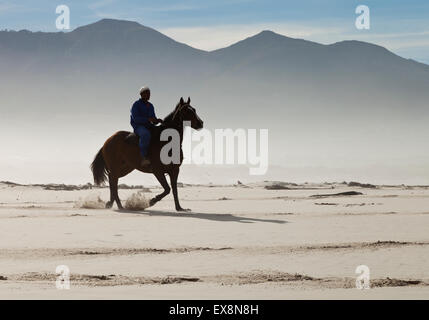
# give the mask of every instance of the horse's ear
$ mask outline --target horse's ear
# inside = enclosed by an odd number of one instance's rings
[[[182,98],[181,96],[180,103],[181,104],[185,103],[184,102],[183,96]]]
[[[188,97],[187,104],[190,104],[191,100],[190,97]]]

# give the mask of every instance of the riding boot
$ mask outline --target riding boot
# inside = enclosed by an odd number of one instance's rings
[[[150,160],[146,157],[143,157],[142,161],[141,162],[141,166],[143,167],[147,166],[151,164]]]

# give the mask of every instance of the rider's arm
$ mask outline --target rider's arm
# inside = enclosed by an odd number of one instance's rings
[[[163,120],[159,119],[156,117],[153,105],[152,104],[150,112],[150,116],[149,121],[153,123],[154,124],[161,123],[162,121]]]
[[[162,123],[163,121],[162,119],[154,118],[149,118],[149,121],[153,123],[153,124]]]

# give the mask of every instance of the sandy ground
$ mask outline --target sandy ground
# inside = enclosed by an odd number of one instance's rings
[[[264,183],[242,186],[186,186],[178,189],[183,207],[192,208],[192,213],[175,213],[172,195],[145,211],[93,209],[81,208],[91,200],[101,196],[104,201],[108,199],[108,189],[74,190],[47,190],[42,186],[21,186],[2,183],[0,189],[0,299],[50,298],[59,299],[78,299],[82,298],[107,299],[346,299],[429,299],[429,188],[397,186],[372,189],[336,184],[317,184],[291,185],[289,190],[267,190]],[[58,265],[67,265],[71,273],[71,290],[58,290],[55,285],[57,276],[55,270]],[[360,265],[369,266],[371,289],[357,290],[355,268]],[[363,194],[323,197],[313,196],[355,191]],[[138,190],[120,190],[120,197],[125,200]],[[160,192],[159,188],[154,188],[145,194],[150,197]]]

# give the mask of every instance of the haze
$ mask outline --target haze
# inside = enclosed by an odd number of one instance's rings
[[[237,181],[283,180],[300,182],[347,181],[354,180],[377,183],[429,184],[428,109],[429,66],[400,57],[382,47],[359,41],[346,41],[328,45],[285,37],[267,30],[226,48],[210,52],[199,50],[177,42],[154,30],[133,22],[105,19],[69,33],[0,32],[0,146],[0,179],[24,183],[81,183],[92,182],[89,165],[94,155],[110,135],[119,130],[129,130],[129,110],[142,84],[152,88],[152,99],[159,117],[167,115],[181,97],[191,96],[193,105],[209,129],[224,128],[269,128],[270,166],[266,176],[249,176],[247,167],[184,166],[181,182],[202,183],[233,183]],[[120,182],[138,184],[155,183],[149,175],[134,173]]]

